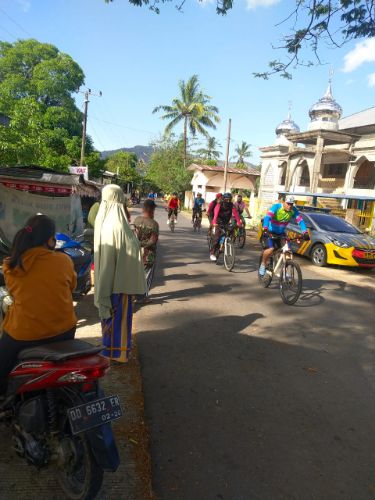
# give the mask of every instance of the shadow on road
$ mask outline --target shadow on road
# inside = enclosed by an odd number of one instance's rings
[[[309,499],[373,499],[373,444],[369,437],[375,434],[375,407],[372,389],[363,376],[362,368],[356,363],[347,363],[344,371],[342,356],[346,357],[353,347],[349,330],[337,340],[337,356],[314,348],[324,342],[325,331],[320,331],[308,337],[311,347],[294,346],[286,340],[301,339],[300,324],[285,322],[285,329],[273,332],[280,337],[280,341],[257,337],[264,315],[253,313],[241,317],[234,315],[209,317],[195,310],[193,319],[177,313],[173,328],[145,331],[138,335],[143,369],[146,413],[151,429],[155,492],[164,500],[221,499],[238,500]]]

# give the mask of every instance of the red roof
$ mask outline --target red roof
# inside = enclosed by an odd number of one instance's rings
[[[261,176],[260,171],[250,167],[245,168],[247,169],[233,168],[228,166],[227,171],[228,173],[239,174],[246,176]],[[211,172],[224,172],[224,166],[216,166],[196,164],[192,163],[188,168],[190,170],[213,171]]]

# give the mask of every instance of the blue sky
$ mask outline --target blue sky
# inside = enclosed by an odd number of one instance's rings
[[[309,68],[299,68],[290,82],[276,76],[268,81],[253,79],[252,72],[265,70],[267,61],[279,57],[271,44],[277,44],[282,32],[287,30],[288,23],[278,28],[274,26],[289,14],[293,2],[286,0],[237,0],[233,10],[225,17],[216,16],[214,4],[209,0],[203,4],[193,0],[187,0],[182,14],[171,4],[164,5],[159,16],[145,8],[132,7],[126,0],[115,0],[110,6],[99,0],[0,0],[0,39],[10,41],[31,36],[41,41],[52,43],[75,59],[85,71],[87,87],[103,91],[103,98],[93,97],[90,102],[88,130],[99,150],[149,143],[163,131],[163,122],[151,113],[154,106],[168,103],[177,93],[177,82],[195,73],[199,75],[202,86],[219,108],[222,121],[212,133],[224,147],[228,117],[232,119],[231,155],[237,142],[244,140],[253,145],[254,161],[260,156],[256,148],[274,143],[274,128],[286,117],[289,100],[293,103],[292,116],[302,130],[307,128],[309,107],[323,94],[327,85],[329,64],[335,68],[333,87],[335,97],[347,115],[375,105],[375,41],[351,43],[338,50],[323,49],[322,58],[328,65]],[[77,101],[80,105],[83,97],[78,95]]]

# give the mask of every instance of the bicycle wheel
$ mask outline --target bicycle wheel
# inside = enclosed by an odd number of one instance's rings
[[[284,303],[288,305],[293,305],[298,299],[301,293],[302,289],[302,273],[299,265],[295,262],[291,260],[287,260],[280,276],[280,291],[281,297]]]
[[[172,233],[175,231],[175,221],[174,217],[171,217],[169,226]]]
[[[269,287],[272,281],[273,277],[273,257],[271,256],[268,264],[266,267],[266,271],[263,277],[259,275],[259,270],[258,273],[258,278],[259,280],[265,288]],[[259,268],[262,262],[262,253],[259,259],[259,263],[258,270]]]
[[[246,231],[244,228],[240,228],[238,232],[237,239],[238,242],[238,246],[241,250],[244,246],[246,241]]]
[[[227,270],[230,271],[233,269],[235,262],[235,251],[234,244],[232,239],[228,237],[226,237],[224,243],[224,265]]]
[[[212,245],[213,235],[211,228],[209,228],[207,234],[207,242],[209,250],[211,250]]]

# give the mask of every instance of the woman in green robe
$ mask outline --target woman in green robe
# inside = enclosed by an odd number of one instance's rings
[[[95,304],[98,309],[102,324],[104,355],[117,361],[124,362],[128,360],[131,348],[132,316],[132,296],[146,293],[146,287],[145,274],[139,244],[128,223],[124,208],[125,197],[121,187],[114,185],[108,185],[103,188],[102,199],[95,222],[94,247],[95,281]]]

